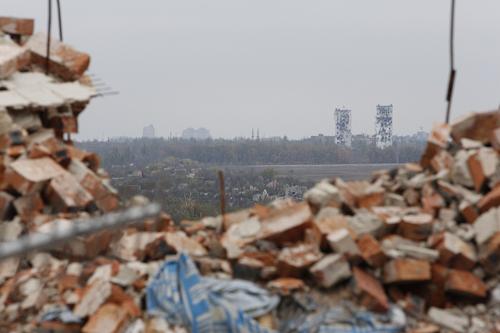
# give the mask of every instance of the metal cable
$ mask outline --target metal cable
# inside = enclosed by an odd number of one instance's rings
[[[52,16],[52,0],[48,0],[48,22],[47,41],[46,52],[47,50],[46,57],[46,73],[49,74],[50,68],[50,52],[51,36]]]
[[[59,38],[62,43],[63,40],[63,35],[62,18],[61,9],[60,0],[57,0],[58,13],[58,17],[59,33]]]
[[[456,72],[454,64],[454,32],[455,4],[455,0],[451,0],[451,6],[450,29],[450,72],[446,100],[448,104],[447,105],[446,117],[445,120],[448,125],[449,122],[450,114],[452,101],[454,84],[456,75]]]
[[[3,243],[0,244],[0,260],[11,257],[16,257],[34,251],[53,248],[70,241],[76,237],[88,235],[106,229],[111,229],[120,228],[126,225],[130,225],[135,223],[139,223],[148,218],[156,218],[160,213],[161,209],[160,205],[154,203],[144,206],[136,206],[120,212],[109,213],[95,218],[75,220],[69,225],[59,224],[55,224],[53,230],[49,233],[35,233],[30,235],[24,236],[17,240]]]

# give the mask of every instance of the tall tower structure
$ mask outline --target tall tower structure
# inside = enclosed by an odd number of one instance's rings
[[[336,144],[341,145],[348,147],[351,147],[352,138],[351,125],[351,110],[344,108],[336,108],[334,113],[335,121],[335,140]]]
[[[375,130],[375,140],[377,148],[383,149],[392,146],[393,116],[393,105],[391,104],[389,105],[377,105],[376,109]]]

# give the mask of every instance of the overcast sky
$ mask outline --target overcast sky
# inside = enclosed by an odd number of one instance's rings
[[[444,100],[449,70],[448,42],[450,1],[440,0],[189,0],[104,0],[62,1],[65,41],[92,55],[91,71],[119,91],[121,95],[94,100],[80,117],[80,139],[141,135],[143,126],[153,123],[159,136],[180,134],[185,127],[207,127],[215,137],[251,136],[251,128],[260,128],[260,135],[299,138],[321,133],[332,135],[334,131],[333,114],[335,107],[344,106],[353,109],[353,133],[373,133],[376,104],[394,104],[394,128],[396,133],[413,133],[422,128],[427,131],[434,122],[444,120],[445,104]],[[500,0],[462,1],[458,0],[456,22],[456,66],[458,71],[452,117],[471,111],[497,108],[500,103]],[[0,15],[36,17],[36,30],[46,30],[47,2],[38,0],[0,0]],[[53,33],[58,31],[55,23]]]

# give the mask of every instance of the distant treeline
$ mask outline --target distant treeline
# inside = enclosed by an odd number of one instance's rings
[[[134,165],[141,167],[170,157],[195,160],[204,163],[216,165],[250,165],[273,164],[338,164],[361,163],[400,163],[418,161],[424,148],[424,142],[401,142],[385,149],[377,149],[373,143],[362,141],[354,142],[351,149],[330,143],[313,142],[309,140],[287,140],[271,141],[210,139],[201,141],[177,139],[152,139],[140,138],[138,139],[126,139],[103,141],[88,141],[76,143],[77,145],[87,150],[95,152],[101,156],[104,167],[134,163]]]

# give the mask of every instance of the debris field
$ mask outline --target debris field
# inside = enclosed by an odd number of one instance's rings
[[[197,221],[172,221],[166,213],[126,229],[100,232],[87,237],[79,237],[48,251],[0,260],[0,332],[80,332],[91,333],[218,332],[402,332],[421,333],[444,332],[500,332],[500,110],[468,114],[450,124],[435,124],[420,162],[402,165],[398,169],[375,172],[370,180],[346,182],[341,179],[324,180],[308,191],[301,202],[283,200]],[[138,196],[129,203],[121,203],[96,155],[72,146],[71,135],[78,131],[78,116],[97,93],[86,73],[91,56],[53,38],[47,60],[46,35],[33,32],[34,20],[0,17],[0,242],[12,242],[25,235],[51,232],[61,226],[69,225],[76,219],[104,214],[128,205],[142,205],[148,200]]]

